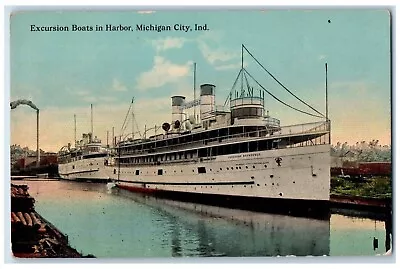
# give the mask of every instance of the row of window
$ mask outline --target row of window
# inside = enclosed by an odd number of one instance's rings
[[[231,185],[231,188],[237,187],[241,187],[241,185]],[[206,186],[208,185],[204,186],[205,189],[209,188],[211,189],[214,187],[212,186]],[[201,187],[194,187],[194,190],[197,190],[198,188],[203,189],[203,186],[199,186]],[[145,185],[145,188],[151,188],[151,186],[147,185]],[[281,192],[280,191],[279,196],[283,196],[283,193]],[[248,187],[246,186],[248,185],[243,185],[244,188]],[[250,188],[253,188],[253,185],[250,185]],[[261,184],[257,184],[258,188],[260,185]],[[267,186],[267,184],[264,185]],[[294,181],[293,183],[295,183]],[[272,185],[274,185],[273,183]]]
[[[267,140],[257,141],[245,142],[238,144],[223,145],[206,148],[202,148],[194,151],[182,152],[177,152],[165,154],[152,155],[144,157],[133,157],[117,159],[123,164],[136,163],[134,164],[147,163],[154,163],[168,161],[183,160],[187,160],[207,157],[223,155],[235,154],[244,153],[255,152],[274,149],[278,148],[278,142],[275,142]],[[282,140],[280,143],[282,146],[284,143]]]
[[[246,107],[244,108],[239,108],[232,110],[232,118],[238,118],[257,117],[262,117],[263,115],[263,110],[262,108],[258,108],[250,107],[252,108]]]
[[[206,172],[206,168],[204,167],[198,167],[197,172],[198,170],[198,174],[205,174]],[[233,167],[227,167],[226,170],[232,170],[236,169],[237,170],[241,170],[242,168],[242,166],[236,166],[235,168]],[[159,175],[163,175],[163,169],[158,169],[157,174]],[[139,168],[135,170],[135,175],[139,175],[141,173]],[[252,166],[250,166],[251,169],[251,167],[254,169],[257,167],[254,165]],[[116,174],[117,173],[117,169],[114,169],[114,174]],[[267,164],[264,164],[264,168],[268,168]],[[245,168],[249,170],[249,166],[246,165]],[[208,170],[211,172],[212,171],[212,167]],[[222,169],[224,168],[220,168],[220,171],[224,170]],[[195,172],[194,168],[191,172]],[[270,175],[271,179],[273,176],[274,175]],[[181,171],[182,174],[183,172],[183,170],[179,170]],[[174,173],[176,173],[176,170],[174,170]],[[128,173],[127,171],[126,173]],[[218,170],[217,171],[218,173]]]
[[[123,154],[130,150],[151,150],[158,149],[168,147],[181,146],[188,143],[206,141],[210,139],[214,139],[219,138],[221,139],[236,135],[245,136],[264,136],[266,133],[266,128],[262,126],[236,126],[232,127],[227,127],[209,131],[202,132],[191,134],[181,135],[177,137],[144,143],[123,146],[117,150]],[[263,132],[258,134],[257,131]]]
[[[89,159],[105,157],[107,156],[107,153],[97,153],[99,154],[94,154],[81,156],[75,157],[74,156],[60,157],[58,159],[58,163],[63,164],[63,163],[67,163],[72,161],[76,161],[84,159]]]
[[[93,163],[89,163],[90,167],[91,166],[95,165]],[[72,165],[72,169],[75,169],[75,165]],[[99,163],[96,164],[99,165]]]

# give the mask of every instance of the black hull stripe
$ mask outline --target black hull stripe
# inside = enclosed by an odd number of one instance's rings
[[[93,183],[105,183],[112,182],[112,180],[107,178],[86,178],[78,177],[80,178],[70,179],[61,179],[63,180],[75,182],[87,182],[89,181]]]
[[[79,171],[67,173],[58,173],[61,175],[65,175],[78,174],[82,173],[95,172],[99,171],[99,169],[95,169],[91,170]]]
[[[127,185],[119,184],[121,185],[116,185],[121,189],[125,189],[134,192],[147,192],[142,195],[149,195],[165,199],[183,201],[215,206],[253,211],[287,215],[292,216],[326,220],[330,220],[330,208],[328,200],[313,200],[291,199],[241,196],[219,194],[199,193],[162,190],[152,190],[155,192],[147,193],[150,189],[146,188],[135,188],[139,190],[133,190]]]
[[[131,183],[140,184],[144,184],[163,185],[197,185],[201,186],[206,185],[253,185],[256,183],[253,181],[243,181],[237,182],[239,181],[227,182],[161,182],[141,181],[133,181],[121,180],[117,180],[117,182]]]

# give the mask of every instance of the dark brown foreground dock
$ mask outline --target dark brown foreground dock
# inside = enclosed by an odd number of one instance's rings
[[[356,209],[368,210],[372,211],[383,212],[392,211],[392,198],[371,198],[351,196],[344,195],[330,194],[330,202],[331,206],[343,208]]]
[[[35,201],[34,198],[29,195],[27,185],[19,185],[11,184],[11,245],[13,256],[19,258],[72,258],[95,257],[91,255],[82,256],[78,251],[71,247],[69,245],[67,236],[63,235],[59,230],[35,211],[34,205]]]

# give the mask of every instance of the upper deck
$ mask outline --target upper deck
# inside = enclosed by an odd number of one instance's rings
[[[108,155],[111,149],[106,148],[102,145],[100,140],[96,138],[92,139],[90,134],[83,134],[83,139],[77,142],[74,148],[71,148],[71,145],[66,146],[62,147],[58,154],[58,163],[67,163],[73,161],[84,159],[89,159],[101,157],[104,157]]]
[[[324,121],[322,122],[317,122],[286,126],[284,127],[270,127],[268,128],[264,125],[245,125],[229,126],[205,130],[197,132],[176,133],[159,136],[155,136],[150,139],[137,140],[133,142],[124,142],[119,144],[117,148],[117,158],[154,156],[160,154],[197,151],[201,149],[215,149],[230,146],[241,148],[250,143],[254,142],[258,144],[266,144],[259,150],[278,148],[304,146],[309,146],[321,144],[327,144],[329,140],[325,135],[329,133],[329,122]],[[261,143],[257,142],[264,141]]]

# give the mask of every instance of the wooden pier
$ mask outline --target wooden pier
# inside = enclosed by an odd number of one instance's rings
[[[353,196],[344,195],[330,194],[330,202],[331,206],[335,207],[353,209],[358,209],[374,211],[385,212],[392,209],[392,198],[372,198]]]
[[[27,185],[19,185],[11,184],[11,244],[12,254],[17,258],[83,258],[82,254],[73,248],[69,246],[68,237],[63,234],[54,226],[48,221],[35,211],[34,205],[35,201],[34,198],[29,195]],[[85,257],[93,257],[95,256],[89,255]]]

